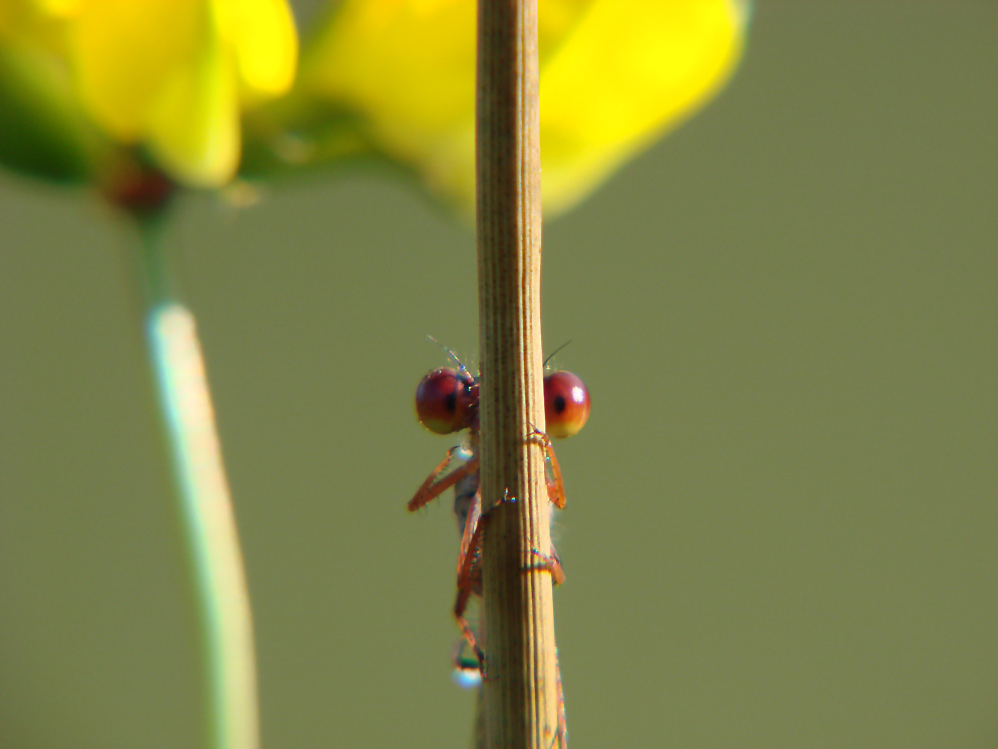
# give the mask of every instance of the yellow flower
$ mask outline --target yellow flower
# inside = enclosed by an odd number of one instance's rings
[[[156,163],[178,181],[197,186],[216,186],[226,183],[234,173],[240,157],[240,112],[286,91],[293,82],[297,60],[297,37],[291,12],[284,0],[2,0],[0,16],[0,53],[11,50],[48,58],[44,64],[59,66],[77,106],[111,142],[145,147]]]
[[[708,100],[727,80],[740,57],[747,23],[747,0],[546,0],[540,4],[541,151],[544,206],[549,215],[566,209],[587,195],[616,168]],[[299,92],[358,112],[369,139],[386,154],[417,169],[431,189],[470,210],[474,199],[474,85],[475,3],[467,0],[346,0],[305,51]]]

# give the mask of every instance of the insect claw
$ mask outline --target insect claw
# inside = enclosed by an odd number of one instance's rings
[[[543,447],[549,447],[551,444],[551,440],[547,433],[539,429],[534,425],[532,423],[528,422],[532,429],[532,431],[528,433],[525,439],[529,443],[533,442],[539,444]]]

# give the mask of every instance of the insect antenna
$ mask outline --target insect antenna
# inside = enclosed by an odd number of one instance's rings
[[[449,348],[435,338],[431,335],[426,335],[427,339],[441,348],[458,367],[459,371],[468,372],[469,370],[453,350]]]
[[[544,361],[543,365],[543,369],[545,370],[549,367],[549,362],[553,359],[555,355],[568,346],[573,340],[568,340],[560,346],[555,349]]]

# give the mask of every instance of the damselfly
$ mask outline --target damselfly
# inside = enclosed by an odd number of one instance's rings
[[[481,540],[488,523],[489,509],[483,511],[479,485],[479,386],[478,381],[451,351],[447,351],[458,366],[440,368],[430,372],[420,381],[416,394],[416,411],[420,422],[429,430],[439,434],[450,434],[467,430],[466,443],[451,448],[422,484],[408,504],[409,511],[417,511],[452,486],[455,490],[454,509],[461,540],[457,566],[457,593],[453,612],[464,638],[455,650],[455,669],[464,684],[474,683],[473,676],[485,675],[486,661],[482,643],[466,617],[469,601],[482,593]],[[565,495],[561,469],[549,437],[565,438],[578,433],[587,421],[590,410],[590,396],[580,377],[568,371],[553,371],[544,378],[546,433],[536,429],[524,438],[540,442],[545,451],[548,466],[546,481],[551,507],[565,508]],[[565,580],[559,559],[553,545],[549,553],[540,554],[557,585]],[[474,661],[462,657],[465,642],[476,656]],[[561,714],[561,733],[564,740],[564,718]]]

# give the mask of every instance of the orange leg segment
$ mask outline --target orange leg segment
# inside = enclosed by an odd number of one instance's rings
[[[528,441],[534,442],[542,446],[549,461],[553,480],[546,483],[550,501],[559,509],[565,509],[566,499],[562,472],[550,438],[547,434],[536,429],[528,435]]]
[[[464,616],[470,597],[481,592],[481,543],[491,518],[492,508],[484,513],[470,512],[465,530],[458,565],[457,585],[458,591],[453,610],[454,615],[466,641],[477,657],[482,677],[486,679],[486,668],[485,655],[470,625]],[[480,508],[480,495],[476,495],[475,505]]]
[[[455,447],[448,450],[447,455],[430,474],[419,488],[407,506],[409,511],[416,511],[438,496],[463,478],[477,471],[479,465],[477,457],[471,459],[442,479],[438,480],[439,476],[451,462],[453,453],[461,448]]]

